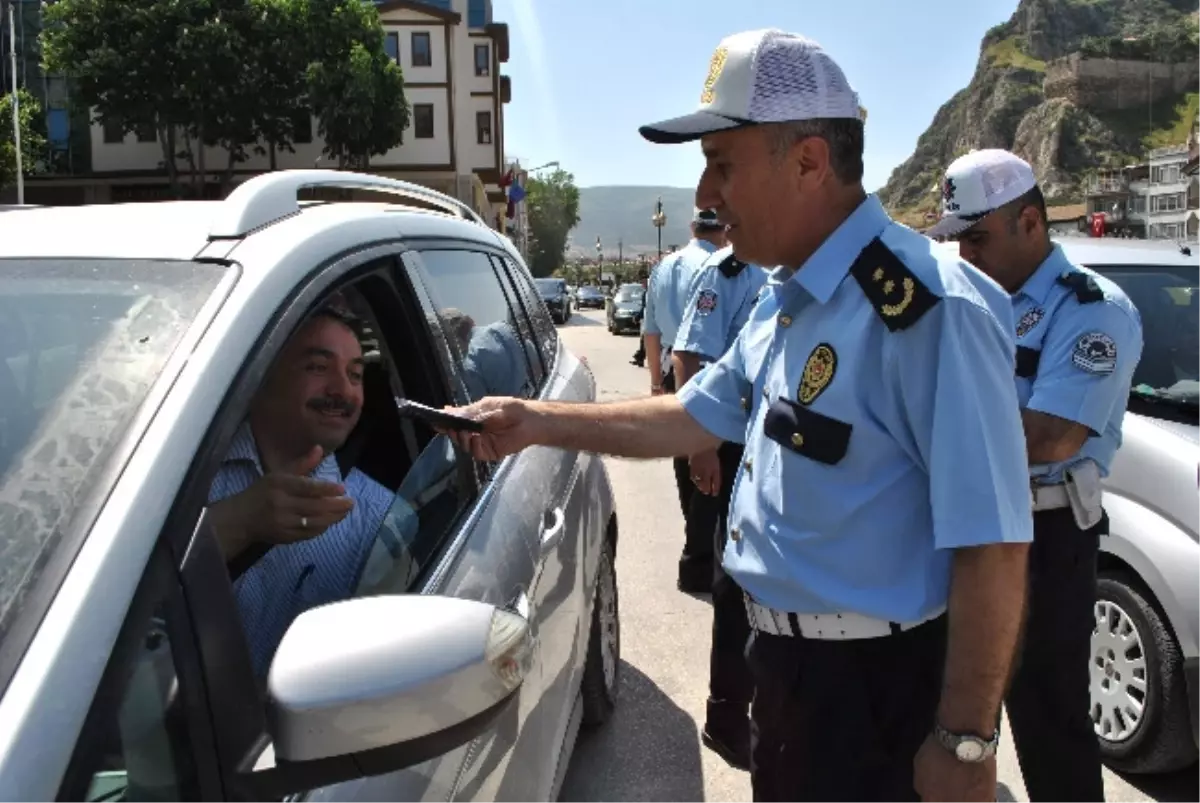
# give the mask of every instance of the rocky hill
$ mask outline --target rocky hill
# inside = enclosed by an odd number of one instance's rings
[[[1082,181],[1097,167],[1134,162],[1150,148],[1183,142],[1200,112],[1197,57],[1198,0],[1022,0],[1011,18],[986,33],[972,82],[941,107],[910,158],[895,170],[879,196],[898,217],[916,224],[939,203],[935,188],[947,163],[974,148],[1009,148],[1031,162],[1050,200],[1059,204],[1082,200]]]

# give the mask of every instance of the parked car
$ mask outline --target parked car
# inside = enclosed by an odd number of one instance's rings
[[[554,278],[538,278],[535,282],[538,292],[556,323],[561,324],[567,323],[571,317],[571,296],[568,290],[565,280]]]
[[[606,297],[600,289],[594,286],[581,286],[577,291],[576,296],[576,304],[579,309],[589,308],[598,309],[603,309],[606,301]]]
[[[348,172],[313,170],[266,173],[241,185],[224,201],[48,208],[0,217],[0,522],[5,564],[0,579],[0,790],[19,799],[322,799],[337,800],[556,799],[580,723],[603,723],[615,704],[620,663],[615,557],[618,524],[609,479],[598,457],[563,450],[531,449],[494,464],[476,463],[430,427],[397,414],[401,397],[441,408],[492,390],[470,375],[490,353],[472,345],[479,328],[517,345],[514,393],[580,402],[597,397],[593,375],[561,342],[519,253],[461,202],[416,185]],[[231,460],[255,466],[257,457],[228,452],[270,364],[313,311],[337,303],[363,320],[362,417],[335,458],[343,474],[353,467],[395,495],[346,599],[305,610],[288,626],[262,683],[254,675],[240,607],[206,507],[217,468]],[[297,195],[316,186],[394,195],[395,203],[301,203]]]
[[[629,331],[636,332],[640,331],[645,305],[645,289],[639,284],[633,283],[621,285],[607,305],[607,323],[609,332],[617,334]]]
[[[1123,442],[1105,484],[1104,504],[1110,519],[1110,537],[1102,538],[1091,673],[1091,714],[1105,761],[1114,768],[1135,773],[1167,772],[1189,765],[1197,760],[1198,662],[1200,654],[1200,510],[1200,428],[1198,424],[1200,357],[1198,259],[1172,243],[1114,239],[1064,238],[1059,242],[1071,262],[1089,267],[1120,285],[1141,313],[1144,345],[1123,427]]]

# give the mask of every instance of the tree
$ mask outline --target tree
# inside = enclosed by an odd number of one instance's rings
[[[568,234],[579,221],[579,191],[574,183],[573,174],[557,168],[544,179],[531,177],[528,182],[526,200],[531,235],[530,258],[530,270],[535,277],[545,277],[551,275],[562,266]]]
[[[206,162],[205,146],[217,146],[226,152],[225,163],[218,168],[222,186],[230,183],[234,168],[253,154],[292,150],[298,120],[318,117],[328,154],[341,164],[398,146],[408,121],[401,71],[385,54],[382,31],[374,5],[355,0],[61,0],[46,7],[42,43],[47,69],[70,77],[75,99],[94,110],[97,120],[129,132],[156,131],[169,181],[178,195],[177,160],[182,160],[192,175],[193,191],[199,191],[213,170]]]
[[[44,151],[46,143],[43,133],[44,121],[41,108],[35,97],[23,89],[18,89],[18,112],[22,159],[22,171],[25,176],[36,172],[36,165]],[[13,127],[12,93],[0,96],[0,190],[16,182],[16,145]]]
[[[307,70],[308,93],[317,116],[319,132],[325,144],[324,153],[340,166],[366,168],[370,156],[383,154],[402,143],[410,112],[405,96],[403,74],[399,66],[386,54],[383,32],[374,5],[355,0],[309,0],[309,40],[312,51],[324,57],[310,61]]]

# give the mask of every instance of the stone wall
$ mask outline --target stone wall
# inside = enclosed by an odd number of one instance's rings
[[[1111,59],[1086,59],[1077,53],[1047,64],[1043,87],[1046,98],[1064,98],[1076,105],[1092,109],[1122,109],[1144,107],[1149,103],[1197,87],[1200,65],[1197,61],[1169,64]]]

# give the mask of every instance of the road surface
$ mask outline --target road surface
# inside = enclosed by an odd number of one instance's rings
[[[618,708],[610,722],[598,731],[581,733],[560,797],[565,801],[646,801],[751,800],[748,774],[732,769],[699,743],[707,692],[711,615],[707,599],[683,594],[675,589],[676,565],[683,537],[683,526],[669,460],[641,461],[608,458],[607,462],[615,493],[621,532],[617,564],[622,636],[622,683]],[[601,401],[648,395],[648,373],[628,363],[637,346],[636,337],[609,335],[602,311],[579,312],[560,330],[567,347],[587,361],[595,373]],[[1178,774],[1156,779],[1129,778],[1105,771],[1107,801],[1200,800],[1195,767]],[[1002,737],[997,796],[1000,801],[1027,800],[1014,751]]]

